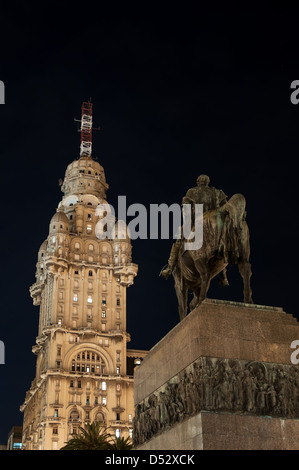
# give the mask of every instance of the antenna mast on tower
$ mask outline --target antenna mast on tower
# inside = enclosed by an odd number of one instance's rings
[[[81,127],[79,130],[81,133],[80,153],[80,157],[87,157],[92,158],[92,130],[100,128],[92,128],[92,104],[89,100],[88,102],[83,102],[82,105],[81,117],[81,121],[75,119],[75,121],[81,122]]]

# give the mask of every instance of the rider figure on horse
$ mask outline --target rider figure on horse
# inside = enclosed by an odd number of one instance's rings
[[[196,179],[197,186],[189,189],[182,201],[182,204],[191,204],[192,210],[192,219],[194,223],[194,204],[203,204],[203,213],[217,209],[222,206],[227,202],[227,197],[223,191],[209,186],[210,178],[206,175],[201,175]],[[170,276],[176,264],[181,243],[181,239],[177,239],[173,245],[170,254],[167,267],[162,269],[160,275],[166,279]],[[226,272],[224,271],[221,277],[221,285],[228,285],[228,281],[226,276]]]

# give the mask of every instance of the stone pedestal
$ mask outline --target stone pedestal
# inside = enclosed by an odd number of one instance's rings
[[[299,324],[295,318],[284,312],[281,308],[207,299],[167,334],[160,342],[155,345],[135,372],[134,387],[135,416],[134,429],[135,448],[142,450],[187,450],[204,449],[215,450],[299,449],[299,366],[291,363],[291,343],[299,338]]]

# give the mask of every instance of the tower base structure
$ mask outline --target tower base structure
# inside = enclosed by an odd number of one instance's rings
[[[293,316],[284,312],[282,308],[207,299],[154,346],[135,372],[134,385],[135,416],[134,421],[134,442],[136,450],[299,450],[299,365],[294,364],[295,351],[292,343],[299,339],[299,324]]]

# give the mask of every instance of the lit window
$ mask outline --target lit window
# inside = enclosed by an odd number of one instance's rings
[[[78,301],[78,297],[77,294],[74,294],[73,299],[74,302],[77,302]]]
[[[117,384],[116,389],[119,393],[120,390],[120,384]]]
[[[21,449],[22,447],[22,443],[18,443],[16,442],[14,443],[13,444],[13,449]]]
[[[133,429],[129,429],[129,436],[132,440],[133,434]]]
[[[91,233],[92,229],[92,225],[91,224],[87,224],[87,233]]]
[[[129,414],[128,417],[128,421],[131,422],[132,422],[132,414]]]
[[[102,318],[106,318],[106,311],[104,310],[102,310]]]
[[[121,437],[121,433],[120,429],[116,429],[115,434],[116,438],[120,438]]]
[[[103,381],[101,385],[102,390],[106,391],[107,389],[107,385],[105,381]]]
[[[106,397],[102,397],[102,404],[106,406],[107,404],[107,398]]]
[[[92,296],[88,296],[87,301],[88,303],[92,303]]]

